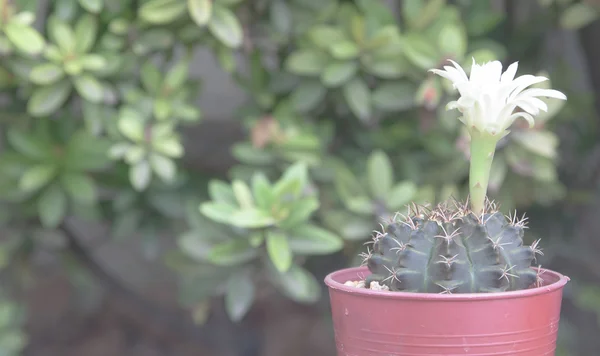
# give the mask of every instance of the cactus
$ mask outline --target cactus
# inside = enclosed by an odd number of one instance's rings
[[[538,254],[542,254],[537,240],[530,246],[523,245],[523,240],[526,218],[517,219],[516,214],[506,217],[497,210],[493,202],[487,201],[484,210],[481,214],[476,214],[467,205],[454,201],[453,204],[441,203],[432,210],[412,204],[407,217],[398,213],[391,223],[374,237],[373,250],[363,254],[364,261],[371,273],[366,280],[367,287],[375,281],[388,286],[391,291],[430,293],[480,293],[522,290],[542,282],[538,272],[530,267]]]
[[[434,69],[429,70],[451,81],[460,94],[460,99],[448,103],[447,109],[457,109],[463,115],[458,119],[465,124],[471,139],[469,182],[470,199],[463,205],[455,201],[452,207],[443,203],[430,210],[414,205],[407,216],[399,220],[395,218],[383,231],[375,236],[373,250],[363,255],[364,260],[372,274],[367,277],[365,285],[371,287],[372,282],[385,285],[392,291],[431,293],[484,293],[520,290],[542,285],[541,269],[535,270],[531,268],[537,253],[542,253],[538,246],[539,240],[528,246],[522,245],[526,219],[517,219],[516,214],[507,218],[497,210],[496,205],[487,199],[487,189],[497,142],[509,133],[509,128],[517,118],[522,118],[529,122],[530,127],[534,126],[534,116],[548,109],[547,104],[537,97],[545,97],[566,100],[566,95],[553,89],[525,88],[548,79],[541,76],[526,75],[515,78],[518,62],[512,63],[503,74],[502,65],[498,60],[479,65],[473,60],[470,76],[456,62],[452,61],[453,66],[444,66],[444,70]],[[515,113],[516,107],[523,110]]]

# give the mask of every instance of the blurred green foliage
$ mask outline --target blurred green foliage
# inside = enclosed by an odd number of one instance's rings
[[[507,18],[487,1],[412,0],[387,4],[368,0],[55,0],[43,9],[34,0],[0,1],[0,87],[3,97],[0,121],[3,148],[0,157],[0,204],[7,209],[0,220],[3,226],[22,230],[21,240],[30,239],[28,225],[60,231],[67,216],[110,223],[112,239],[141,235],[153,257],[161,233],[178,234],[177,247],[166,255],[165,263],[180,276],[181,304],[189,307],[198,322],[205,321],[212,296],[224,296],[228,316],[240,321],[251,308],[260,289],[275,288],[296,302],[313,303],[322,297],[320,283],[305,263],[316,257],[335,254],[350,264],[379,223],[413,201],[436,203],[450,196],[465,198],[468,175],[468,139],[454,113],[445,111],[445,105],[455,95],[448,83],[426,71],[452,59],[469,68],[471,61],[511,60],[510,38],[501,37]],[[248,101],[236,110],[236,118],[248,135],[230,149],[237,162],[226,177],[213,178],[210,172],[198,172],[181,163],[186,154],[181,132],[204,118],[195,100],[202,95],[202,78],[193,77],[189,71],[196,49],[209,48],[222,69],[247,93]],[[556,175],[558,137],[553,131],[553,121],[563,113],[563,102],[553,102],[532,131],[517,127],[499,144],[489,194],[501,201],[504,211],[539,204],[547,206],[565,197],[565,188]],[[576,29],[591,21],[592,12],[582,3],[539,1],[549,9],[559,7],[560,25]],[[0,304],[0,349],[20,346],[23,340],[18,332],[4,328],[12,319],[12,304]],[[522,57],[520,66],[540,72],[539,62]],[[11,250],[0,245],[0,262],[9,261]]]

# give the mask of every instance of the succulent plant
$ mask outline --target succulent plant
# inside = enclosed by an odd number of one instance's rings
[[[535,115],[548,110],[548,105],[537,97],[547,97],[566,100],[566,96],[557,90],[526,87],[548,80],[542,76],[525,75],[515,78],[518,63],[512,63],[503,74],[502,65],[498,60],[479,65],[473,60],[470,76],[455,62],[450,60],[454,66],[444,66],[444,70],[432,68],[431,72],[450,80],[460,94],[459,100],[448,102],[447,109],[458,109],[462,115],[459,120],[465,124],[471,140],[471,150],[469,180],[470,199],[464,204],[455,201],[453,207],[443,202],[430,211],[413,203],[408,215],[399,220],[397,215],[384,231],[375,235],[373,251],[364,254],[364,260],[372,274],[365,279],[368,287],[375,281],[385,285],[391,290],[430,293],[479,293],[521,290],[542,282],[539,275],[541,270],[531,269],[536,253],[541,253],[538,240],[530,246],[522,245],[526,218],[518,220],[515,213],[507,219],[486,196],[492,163],[498,141],[509,133],[508,129],[517,118],[524,118],[533,128]],[[523,110],[515,113],[517,107]]]
[[[540,250],[538,247],[539,239],[529,246],[522,244],[526,221],[525,217],[518,219],[516,213],[507,217],[497,210],[495,203],[488,201],[482,214],[475,214],[467,205],[454,201],[454,204],[442,203],[430,210],[422,206],[413,205],[410,210],[408,216],[397,214],[384,230],[374,237],[373,250],[363,255],[365,262],[372,274],[367,277],[366,284],[376,281],[394,291],[438,293],[475,293],[509,291],[525,289],[541,281],[538,271],[530,268]]]

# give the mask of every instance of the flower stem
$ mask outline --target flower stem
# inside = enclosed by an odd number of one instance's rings
[[[499,137],[486,133],[482,133],[475,130],[470,131],[471,141],[470,149],[471,155],[469,182],[471,205],[472,211],[476,214],[481,214],[484,209],[490,172],[495,150]]]

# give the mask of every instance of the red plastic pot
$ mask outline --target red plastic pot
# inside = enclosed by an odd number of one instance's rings
[[[325,280],[329,290],[335,336],[338,356],[411,356],[434,355],[452,356],[457,355],[499,356],[555,356],[556,343],[563,289],[569,278],[550,270],[542,270],[543,286],[520,291],[478,294],[433,294],[377,291],[343,285],[346,281],[363,279],[370,273],[365,266],[340,270],[328,275]]]

